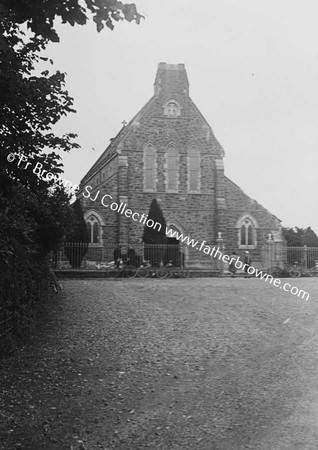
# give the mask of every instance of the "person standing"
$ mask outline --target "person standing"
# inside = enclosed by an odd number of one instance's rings
[[[114,259],[115,265],[118,269],[119,267],[122,256],[121,247],[121,245],[117,245],[114,250]]]
[[[237,269],[235,265],[236,262],[238,258],[238,256],[235,251],[233,251],[231,256],[230,259],[229,271],[231,272],[231,277],[234,278],[236,273]]]
[[[135,251],[133,247],[131,246],[129,246],[127,254],[128,264],[134,266],[136,266],[136,256],[137,256]]]
[[[245,278],[249,278],[250,276],[248,272],[248,268],[249,268],[252,262],[252,260],[249,251],[245,251],[244,264]]]

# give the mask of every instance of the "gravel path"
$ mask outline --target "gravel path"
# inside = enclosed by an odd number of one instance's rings
[[[229,279],[204,278],[183,280],[174,279],[168,280],[64,280],[65,291],[54,299],[49,321],[43,325],[29,345],[12,357],[1,360],[0,425],[0,449],[61,450],[65,449],[176,450],[275,449],[279,450],[318,449],[318,303],[318,279],[298,279],[294,284],[310,293],[311,299],[307,302],[257,279]]]

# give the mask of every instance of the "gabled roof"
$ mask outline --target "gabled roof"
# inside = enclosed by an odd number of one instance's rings
[[[226,176],[224,174],[225,184],[227,183],[230,184],[238,190],[244,195],[248,198],[254,202],[261,208],[275,218],[280,222],[281,222],[281,219],[280,219],[265,208],[255,200],[250,198],[240,187]]]
[[[116,149],[120,143],[131,130],[140,117],[146,115],[148,110],[154,102],[163,100],[171,94],[178,92],[178,96],[187,102],[196,112],[201,118],[203,122],[210,134],[210,142],[213,142],[212,148],[220,152],[222,158],[224,155],[224,151],[221,145],[215,137],[211,127],[193,101],[189,96],[189,85],[187,75],[184,64],[175,64],[159,63],[155,81],[155,94],[130,121],[126,126],[123,126],[116,136],[109,141],[112,141],[81,180],[81,185],[87,183],[91,177],[92,177],[100,171],[102,167],[118,154]]]
[[[225,155],[225,152],[222,146],[215,136],[213,131],[212,128],[196,105],[193,100],[189,97],[189,99],[192,105],[196,110],[198,114],[202,119],[210,131],[214,141],[218,148],[221,152],[222,157],[226,156]]]
[[[107,158],[107,154],[110,153],[110,149],[115,149],[121,141],[128,133],[132,128],[135,121],[145,112],[146,112],[149,107],[155,99],[154,95],[141,109],[130,121],[127,125],[123,126],[116,136],[110,139],[111,142],[90,169],[81,180],[81,184],[84,184],[102,168],[111,158]]]

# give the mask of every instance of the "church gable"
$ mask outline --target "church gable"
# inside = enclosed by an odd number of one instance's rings
[[[157,144],[165,146],[172,140],[184,148],[192,144],[198,144],[211,153],[216,157],[223,157],[223,149],[215,138],[210,127],[189,96],[189,85],[185,68],[183,64],[173,64],[159,63],[158,69],[154,85],[154,96],[149,103],[147,108],[143,108],[137,115],[138,117],[137,121],[133,121],[135,135],[145,143],[145,139]],[[128,127],[132,126],[131,122]]]
[[[177,194],[184,193],[191,194],[210,193],[214,192],[215,180],[216,160],[223,158],[224,151],[214,136],[210,127],[189,96],[189,85],[187,75],[183,64],[173,64],[159,63],[154,88],[154,96],[145,108],[138,113],[135,120],[128,124],[129,131],[123,139],[121,152],[128,157],[128,176],[133,178],[131,182],[131,190],[136,192]]]
[[[224,176],[223,149],[215,137],[211,128],[189,96],[189,84],[184,65],[160,63],[154,85],[154,95],[129,123],[125,124],[83,179],[78,196],[81,201],[90,232],[92,246],[96,246],[118,242],[125,245],[141,243],[144,227],[144,222],[134,220],[124,214],[118,214],[117,209],[109,205],[124,205],[141,217],[146,217],[151,203],[154,198],[158,201],[168,224],[173,225],[185,236],[198,240],[203,240],[214,245],[220,232],[225,240],[226,249],[252,249],[256,257],[269,232],[278,228],[279,220],[256,202],[248,197],[240,188]],[[186,262],[194,265],[212,263],[203,253],[184,245]]]
[[[110,164],[115,165],[113,161],[118,155],[126,155],[130,172],[141,176],[141,167],[145,168],[143,175],[144,180],[139,179],[138,191],[142,185],[143,192],[150,192],[163,191],[173,193],[184,191],[194,193],[207,192],[211,190],[213,184],[207,185],[208,173],[212,180],[215,169],[215,160],[224,158],[224,151],[214,135],[211,128],[189,96],[189,84],[184,64],[173,64],[159,63],[154,86],[155,94],[127,125],[123,127],[115,138],[111,139],[111,143],[82,180],[82,184],[90,182],[97,185],[103,181],[108,171],[105,167]],[[158,183],[155,185],[149,181],[154,169],[156,165]],[[147,153],[150,145],[155,151],[152,162]],[[201,187],[194,179],[196,173],[202,176]],[[171,189],[173,172],[178,180]],[[174,157],[168,155],[172,147],[176,150]],[[198,152],[197,163],[193,154],[194,150]],[[169,165],[177,163],[179,171]],[[195,165],[200,164],[199,171]],[[152,168],[148,164],[153,164]]]

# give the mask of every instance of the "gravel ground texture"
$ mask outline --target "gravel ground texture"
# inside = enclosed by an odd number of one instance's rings
[[[311,294],[308,302],[259,279],[197,278],[193,279],[122,279],[64,280],[64,292],[53,297],[49,319],[40,326],[33,339],[11,357],[2,358],[0,370],[0,449],[61,450],[94,449],[143,450],[184,450],[273,449],[277,450],[318,449],[318,278],[286,280]]]

